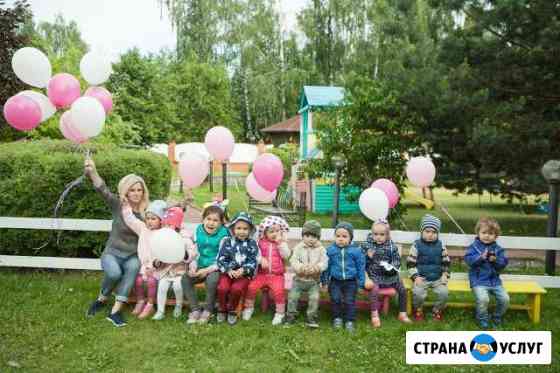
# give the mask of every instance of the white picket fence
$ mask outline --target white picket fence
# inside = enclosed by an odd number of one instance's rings
[[[19,218],[9,217],[0,217],[0,228],[19,229],[85,231],[106,232],[111,231],[111,220],[80,219]],[[0,267],[18,267],[85,270],[101,270],[100,259],[27,256],[0,255]],[[500,236],[497,242],[508,251],[515,250],[535,250],[540,251],[549,250],[560,251],[560,238],[534,237]],[[510,275],[506,274],[501,277],[506,280],[512,280],[535,281],[545,288],[560,288],[560,276],[534,275]],[[474,235],[452,234],[441,234],[440,237],[445,244],[450,247],[466,247],[474,240]],[[391,237],[397,244],[410,245],[418,236],[418,232],[400,231],[391,231]],[[334,229],[323,229],[321,241],[334,241]],[[301,240],[301,228],[290,228],[288,238],[292,240]],[[369,230],[355,230],[354,235],[354,241],[365,241]],[[451,279],[467,279],[467,273],[452,273]],[[186,228],[194,230],[195,224],[188,224]]]

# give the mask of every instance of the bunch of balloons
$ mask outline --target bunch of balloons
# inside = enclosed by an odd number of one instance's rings
[[[191,153],[179,161],[179,172],[185,186],[189,188],[193,188],[201,185],[209,174],[209,162],[203,155],[196,153]],[[229,159],[233,152],[235,143],[234,136],[227,127],[217,126],[210,129],[205,136],[205,145],[212,158],[219,161],[225,161]]]
[[[254,161],[252,171],[248,176],[246,180],[246,189],[249,195],[255,200],[263,202],[272,202],[276,197],[278,187],[281,183],[284,175],[284,171],[282,162],[276,155],[269,153],[265,153],[261,155]]]
[[[89,52],[82,57],[80,64],[80,70],[82,77],[91,85],[81,97],[81,89],[79,80],[71,74],[65,73],[59,73],[52,76],[52,67],[46,55],[38,49],[30,47],[24,47],[15,52],[12,58],[12,68],[17,77],[23,82],[36,88],[45,89],[47,94],[32,90],[25,90],[9,98],[4,106],[3,114],[9,125],[20,131],[30,131],[51,117],[59,109],[70,108],[60,116],[60,129],[64,137],[75,143],[83,143],[101,133],[105,120],[106,115],[111,112],[113,105],[111,93],[103,87],[98,86],[108,79],[112,71],[110,61],[103,56],[93,52]]]
[[[371,220],[385,219],[389,213],[389,209],[395,207],[400,199],[400,195],[397,186],[391,180],[382,178],[374,181],[370,187],[362,192],[359,199],[359,206],[362,213]],[[418,187],[426,187],[432,184],[435,179],[436,171],[435,166],[429,158],[425,157],[416,157],[409,160],[406,169],[406,174],[410,183]]]

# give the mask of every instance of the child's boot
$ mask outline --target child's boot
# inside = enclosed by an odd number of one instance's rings
[[[139,319],[145,319],[152,315],[154,311],[154,307],[155,308],[153,303],[147,303],[142,310],[142,311],[138,316]]]
[[[408,317],[406,313],[407,312],[399,312],[398,320],[403,323],[408,324],[413,322],[408,318]]]
[[[143,300],[137,300],[137,302],[132,312],[131,313],[136,316],[138,316],[142,311],[145,305],[145,301]]]
[[[245,321],[249,321],[252,317],[254,310],[253,306],[248,308],[245,308],[242,312],[242,319]]]
[[[381,326],[381,324],[378,311],[372,311],[371,314],[371,323],[374,329],[375,328],[380,328]]]
[[[434,308],[432,315],[434,321],[442,321],[443,319],[443,315],[441,310],[435,309]]]
[[[416,308],[414,312],[414,319],[417,323],[418,322],[424,321],[424,315],[422,309],[423,308]]]

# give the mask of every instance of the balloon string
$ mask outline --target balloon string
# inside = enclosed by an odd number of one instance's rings
[[[444,204],[442,203],[437,203],[436,206],[438,206],[450,219],[461,232],[462,234],[466,234],[465,232],[455,219],[452,216],[448,211]]]

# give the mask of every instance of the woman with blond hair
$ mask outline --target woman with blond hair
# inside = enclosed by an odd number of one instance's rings
[[[109,297],[114,290],[116,295],[113,307],[107,318],[117,327],[127,325],[121,313],[122,306],[128,301],[128,294],[133,286],[140,267],[140,262],[137,255],[138,237],[125,223],[122,212],[122,201],[126,201],[137,218],[144,220],[144,214],[149,202],[149,193],[143,178],[134,174],[130,174],[122,178],[118,185],[118,196],[112,193],[97,172],[94,162],[90,159],[85,159],[85,173],[90,179],[97,190],[111,209],[112,217],[112,228],[101,258],[101,264],[104,274],[99,296],[90,306],[87,312],[87,317],[92,317],[106,305]]]

